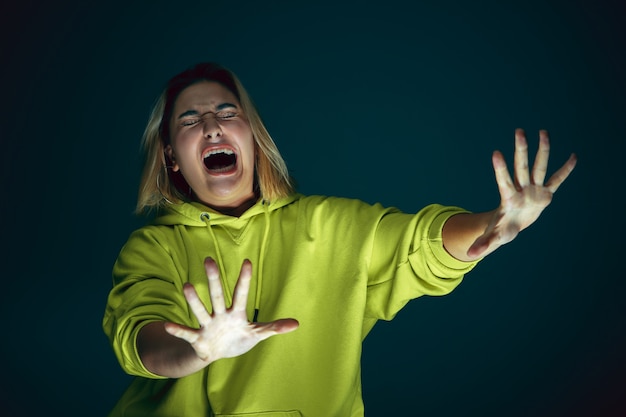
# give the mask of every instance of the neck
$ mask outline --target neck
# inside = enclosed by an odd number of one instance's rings
[[[246,211],[256,203],[257,198],[255,197],[236,207],[210,207],[215,210],[225,215],[236,217],[239,217]]]
[[[234,217],[239,217],[246,211],[254,205],[255,205],[259,197],[256,191],[252,196],[252,197],[246,200],[242,203],[237,206],[219,206],[211,204],[203,203],[209,207],[222,214]]]

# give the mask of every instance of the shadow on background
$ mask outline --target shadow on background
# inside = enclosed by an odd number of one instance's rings
[[[474,416],[622,416],[626,413],[624,272],[621,268],[624,227],[624,124],[626,83],[623,46],[625,18],[617,2],[526,2],[508,6],[495,2],[386,2],[378,6],[347,2],[258,2],[242,3],[108,2],[101,4],[26,1],[2,13],[1,35],[3,84],[2,145],[3,290],[2,295],[4,381],[0,404],[3,415],[106,415],[130,380],[118,366],[100,325],[110,281],[110,269],[123,242],[143,221],[132,216],[140,167],[139,142],[150,108],[168,77],[199,60],[215,60],[234,70],[250,91],[303,193],[353,197],[413,212],[432,202],[459,205],[478,212],[496,207],[498,197],[490,163],[491,151],[499,148],[511,160],[515,127],[526,128],[532,150],[536,149],[538,128],[551,131],[553,171],[575,151],[580,163],[538,223],[478,266],[451,296],[413,301],[391,322],[378,324],[364,344],[363,387],[367,415]]]

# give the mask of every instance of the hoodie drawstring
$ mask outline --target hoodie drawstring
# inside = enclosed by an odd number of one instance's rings
[[[270,224],[269,211],[267,202],[263,199],[262,204],[264,211],[264,215],[265,225],[263,239],[261,243],[259,262],[257,273],[257,282],[255,299],[254,310],[254,315],[253,322],[257,322],[260,308],[260,304],[263,280],[264,261],[270,229]]]
[[[262,204],[264,211],[264,219],[265,223],[263,236],[260,249],[258,266],[253,266],[253,270],[257,270],[257,281],[254,305],[254,315],[252,321],[257,323],[260,307],[262,289],[264,264],[265,255],[267,250],[270,228],[270,215],[267,201],[263,200]],[[216,251],[218,267],[220,272],[220,279],[222,284],[225,300],[228,305],[232,305],[232,299],[233,295],[231,290],[227,283],[223,260],[217,238],[212,228],[210,214],[204,211],[201,215],[202,220],[205,222],[211,236]]]
[[[216,252],[217,258],[217,262],[220,274],[220,278],[222,285],[223,291],[227,305],[232,305],[232,298],[233,296],[229,286],[228,285],[226,279],[226,273],[225,273],[223,260],[216,236],[215,235],[212,227],[209,213],[204,212],[200,215],[202,219],[206,224],[213,241]]]

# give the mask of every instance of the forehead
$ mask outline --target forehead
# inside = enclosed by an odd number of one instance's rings
[[[230,90],[219,83],[214,81],[202,81],[189,86],[180,92],[174,104],[174,110],[186,110],[200,107],[205,108],[213,108],[218,105],[225,103],[239,104],[237,98]]]

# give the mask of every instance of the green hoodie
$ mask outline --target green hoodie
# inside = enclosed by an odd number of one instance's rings
[[[361,393],[360,364],[362,341],[378,319],[389,320],[411,299],[424,295],[444,295],[453,290],[476,264],[457,261],[442,246],[441,229],[450,216],[466,211],[459,208],[430,205],[416,214],[406,214],[393,209],[349,199],[295,195],[269,204],[260,201],[238,218],[217,213],[198,203],[173,204],[151,224],[134,232],[121,251],[113,269],[113,285],[102,324],[123,369],[136,377],[110,416],[287,416],[332,417],[362,416],[364,412]],[[219,360],[200,371],[180,379],[167,379],[152,373],[144,367],[137,352],[135,341],[141,326],[153,321],[168,321],[195,327],[199,326],[182,293],[183,283],[192,282],[210,312],[211,308],[203,259],[210,255],[220,266],[227,305],[231,302],[233,290],[244,258],[252,260],[253,272],[247,314],[252,321],[257,309],[259,323],[284,318],[295,318],[301,323],[297,331],[269,338],[239,357]]]

